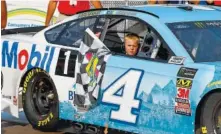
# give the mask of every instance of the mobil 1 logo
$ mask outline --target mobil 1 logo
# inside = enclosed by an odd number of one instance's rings
[[[57,63],[55,73],[57,75],[71,77],[75,77],[75,67],[78,53],[80,53],[76,50],[64,49],[61,49],[59,53],[59,57]]]

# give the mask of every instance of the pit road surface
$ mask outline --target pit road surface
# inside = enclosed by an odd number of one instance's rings
[[[5,121],[1,121],[1,134],[63,134],[65,133],[57,132],[46,132],[48,133],[38,131],[33,129],[31,126],[32,125],[25,125],[14,123],[10,123]]]

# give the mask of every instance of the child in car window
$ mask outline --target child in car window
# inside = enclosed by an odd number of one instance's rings
[[[138,35],[133,33],[129,33],[131,34],[127,34],[125,37],[125,41],[124,46],[125,44],[125,49],[126,55],[134,56],[137,55],[139,48],[140,39]]]

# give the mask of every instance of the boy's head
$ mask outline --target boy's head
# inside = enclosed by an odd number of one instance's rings
[[[140,40],[138,35],[131,33],[129,35],[128,33],[125,37],[125,44],[124,42],[125,46],[125,51],[127,55],[134,56],[137,54],[139,47]]]

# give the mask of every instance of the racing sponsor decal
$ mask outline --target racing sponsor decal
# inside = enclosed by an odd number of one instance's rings
[[[209,88],[209,87],[221,85],[221,81],[215,81],[210,83],[206,86]]]
[[[130,16],[135,16],[138,14],[136,12],[126,11],[120,10],[122,11],[113,10],[109,10],[108,9],[107,14],[117,15]]]
[[[177,78],[176,86],[179,87],[185,88],[189,88],[189,90],[192,86],[192,80],[188,79]]]
[[[177,96],[175,99],[176,102],[181,103],[189,103],[189,92],[190,90],[186,88],[178,88],[178,89],[177,93],[178,91]]]
[[[75,92],[73,91],[68,91],[68,100],[73,100],[74,98]]]
[[[195,22],[194,24],[199,28],[205,28],[205,27],[204,23],[200,22]]]
[[[183,57],[176,56],[172,56],[169,60],[168,63],[173,64],[182,65],[184,62],[185,58]]]
[[[173,27],[176,29],[186,29],[190,27],[189,25],[183,24],[178,24]]]
[[[192,86],[192,80],[189,79],[177,78],[176,86],[177,88],[177,95],[175,99],[176,104],[175,105],[175,113],[189,116],[191,115],[191,111],[190,104],[189,96],[190,90]]]
[[[184,115],[191,116],[191,113],[190,104],[178,103],[176,103],[175,109],[175,113],[178,114]]]
[[[37,45],[36,44],[32,44],[31,50],[28,50],[25,48],[21,50],[18,49],[18,46],[22,43],[17,42],[9,43],[9,41],[5,41],[3,42],[2,51],[2,67],[7,67],[16,69],[23,70],[27,67],[28,70],[34,67],[39,67],[47,71],[48,72],[50,71],[50,67],[53,56],[54,55],[55,47],[45,46],[45,51],[40,51],[36,50]]]
[[[59,57],[57,63],[55,74],[56,75],[71,77],[75,77],[75,67],[77,55],[79,52],[75,50],[63,49],[61,49],[59,55]]]
[[[9,95],[2,95],[2,98],[7,99],[11,99],[13,97]]]
[[[76,88],[76,84],[74,84],[71,90],[68,91],[68,100],[69,100],[73,101],[74,99],[75,92]]]
[[[53,118],[54,117],[51,111],[48,116],[44,119],[40,121],[38,121],[38,126],[44,126],[48,124]]]
[[[183,67],[182,66],[178,72],[177,76],[180,77],[190,78],[193,79],[198,69],[189,68]]]
[[[79,14],[79,17],[77,18],[81,18],[91,16],[99,15],[101,11],[88,11],[90,12],[86,12]]]
[[[207,130],[206,126],[205,126],[201,128],[202,132],[202,134],[207,134]]]
[[[213,21],[212,22],[208,22],[204,23],[208,26],[213,27],[221,27],[221,21]]]

